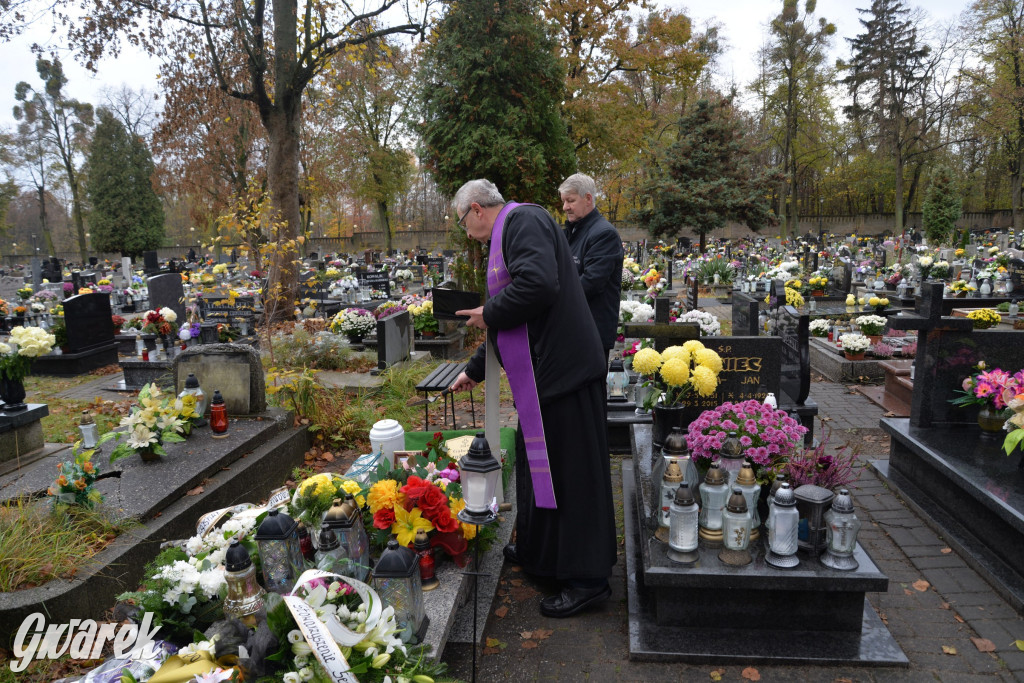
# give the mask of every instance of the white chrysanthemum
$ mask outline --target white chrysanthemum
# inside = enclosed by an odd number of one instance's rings
[[[224,572],[216,569],[201,572],[199,582],[199,588],[207,598],[212,599],[217,597],[221,588],[225,585]]]

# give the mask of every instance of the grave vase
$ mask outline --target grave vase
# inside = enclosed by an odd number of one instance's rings
[[[155,462],[160,460],[160,454],[155,453],[152,449],[148,448],[146,449],[142,449],[137,451],[140,457],[143,462]]]
[[[27,406],[24,402],[26,395],[23,380],[17,380],[0,376],[0,396],[6,404],[3,409],[6,413],[25,409]]]
[[[997,410],[989,406],[984,406],[979,411],[977,421],[984,434],[1002,434],[1004,423],[1013,415],[1013,411],[1009,409]]]
[[[696,406],[683,405],[675,406],[665,406],[659,404],[652,406],[652,443],[658,448],[662,447],[674,427],[678,427],[686,433],[690,423],[700,415],[702,409]]]
[[[357,344],[362,344],[364,335],[360,334],[347,334],[347,336],[349,343],[354,345]]]
[[[865,360],[865,352],[864,351],[855,354],[850,352],[844,352],[846,360],[855,361]]]

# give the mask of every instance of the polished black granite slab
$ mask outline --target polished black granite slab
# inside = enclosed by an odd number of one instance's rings
[[[820,613],[828,614],[838,602],[854,606],[841,611],[859,618],[859,628],[822,629],[820,620],[795,612],[790,591],[760,590],[762,597],[770,601],[781,598],[777,605],[761,602],[748,603],[752,593],[736,589],[731,583],[737,576],[731,572],[715,571],[707,551],[702,551],[701,568],[677,569],[678,574],[690,573],[696,581],[716,573],[718,584],[703,590],[654,589],[649,584],[639,541],[644,535],[638,516],[637,486],[633,461],[625,461],[622,468],[626,546],[630,658],[636,660],[723,663],[781,663],[909,666],[906,656],[860,592],[847,592],[836,602],[837,595],[819,594],[816,602]],[[732,606],[747,618],[732,620],[731,624],[742,624],[746,628],[729,628],[710,625],[702,620],[712,612],[718,613],[723,606]],[[748,571],[753,586],[755,571],[781,573],[785,571],[762,566],[756,561],[740,571]],[[712,610],[694,602],[702,593],[709,597],[718,609]],[[670,608],[684,619],[658,623],[672,620],[665,614]],[[670,600],[674,590],[681,603]],[[808,567],[790,571],[799,572],[813,571]],[[857,559],[867,559],[860,550]]]
[[[1017,610],[1024,610],[1024,474],[1019,453],[1007,456],[1001,447],[1004,433],[984,437],[978,427],[969,425],[923,428],[911,427],[909,418],[884,418],[880,422],[882,428],[892,436],[889,462],[872,461],[872,466],[912,504],[929,518],[952,546],[957,548]]]

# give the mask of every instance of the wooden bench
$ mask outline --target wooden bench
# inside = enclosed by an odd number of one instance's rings
[[[452,363],[440,363],[429,375],[416,385],[415,390],[423,393],[426,400],[424,404],[424,431],[429,431],[428,411],[430,403],[434,402],[438,397],[431,399],[428,395],[432,392],[440,392],[444,402],[444,418],[447,423],[449,399],[451,404],[451,421],[452,429],[456,429],[455,402],[454,397],[448,389],[456,379],[467,367],[468,362],[456,362]],[[475,416],[475,405],[470,391],[471,409],[474,429],[476,427]]]

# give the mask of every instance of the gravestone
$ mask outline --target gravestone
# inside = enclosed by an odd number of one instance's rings
[[[91,267],[96,267],[98,264],[98,257],[89,257],[88,262]]]
[[[1010,281],[1015,292],[1024,291],[1024,260],[1020,259],[1010,259],[1007,269]]]
[[[361,275],[360,284],[374,290],[384,291],[384,298],[390,297],[390,278],[388,272],[368,272]]]
[[[158,255],[156,251],[143,251],[144,263],[144,270],[146,274],[153,274],[158,273],[160,269],[159,264]]]
[[[737,402],[754,399],[763,401],[769,392],[779,394],[782,374],[781,359],[782,341],[779,337],[762,336],[758,337],[707,337],[700,340],[705,347],[716,351],[723,360],[723,369],[719,376],[720,384],[710,397],[694,397],[702,410],[714,408],[726,401]]]
[[[732,305],[732,335],[737,336],[759,336],[759,326],[758,321],[760,309],[760,302],[748,294],[734,291]]]
[[[428,257],[426,260],[427,270],[435,272],[440,277],[444,278],[445,268],[445,259],[442,257]]]
[[[400,362],[407,361],[410,357],[413,341],[413,327],[410,314],[406,310],[400,313],[378,320],[376,329],[378,362],[378,370],[384,370]]]
[[[31,261],[31,281],[34,291],[38,291],[38,290],[42,283],[43,278],[42,269],[42,264],[40,259],[34,257]]]
[[[73,296],[63,301],[68,340],[68,352],[72,354],[91,350],[115,343],[109,295],[104,293],[91,293]]]
[[[126,288],[131,281],[132,271],[132,259],[126,256],[121,258],[121,270],[122,276],[125,280]]]
[[[699,286],[698,279],[694,276],[688,276],[686,296],[686,305],[687,311],[692,311],[697,309],[699,304]]]
[[[171,308],[177,315],[177,321],[179,325],[185,323],[185,305],[183,283],[180,275],[176,273],[169,273],[151,276],[147,280],[147,286],[149,295],[150,305],[153,310],[158,311],[164,307]]]
[[[189,348],[177,355],[173,362],[173,372],[175,391],[180,392],[189,373],[195,374],[207,396],[212,398],[214,391],[221,391],[229,415],[251,415],[266,411],[266,389],[263,369],[258,351],[249,346],[229,343],[217,343]]]
[[[775,333],[782,341],[780,389],[796,404],[804,404],[809,394],[810,380],[809,337],[809,315],[801,315],[793,306],[780,306],[775,317]]]

